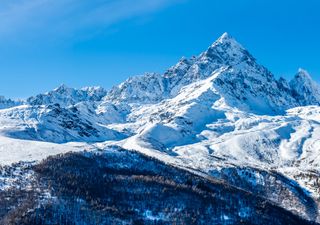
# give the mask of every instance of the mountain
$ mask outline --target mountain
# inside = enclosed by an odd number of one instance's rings
[[[4,96],[0,96],[0,109],[10,108],[21,104],[23,103],[20,101],[14,101],[10,99],[6,99]]]
[[[132,103],[136,102],[153,103],[158,102],[165,99],[172,98],[178,95],[182,87],[197,81],[212,77],[215,73],[215,77],[212,82],[216,91],[227,105],[233,106],[256,113],[265,114],[273,114],[282,113],[287,109],[299,105],[297,101],[293,97],[290,90],[280,88],[281,84],[275,78],[266,68],[258,64],[253,56],[234,39],[229,34],[225,33],[204,52],[198,56],[187,59],[183,58],[177,64],[166,71],[164,75],[150,74],[131,78],[118,86],[113,88],[107,95],[106,100],[117,101]]]
[[[62,85],[52,91],[48,92],[44,94],[40,94],[36,96],[28,98],[27,103],[31,105],[41,105],[58,104],[61,106],[66,106],[73,105],[80,102],[89,101],[99,101],[106,95],[107,91],[104,89],[100,87],[88,87],[80,89],[76,89],[70,88],[65,85]]]
[[[293,92],[294,97],[295,97],[300,104],[301,105],[319,105],[320,103],[320,86],[315,82],[312,79],[308,72],[300,68],[298,72],[290,82],[290,86]]]
[[[130,78],[108,91],[98,87],[75,89],[63,85],[49,92],[32,97],[20,104],[8,104],[0,110],[0,165],[0,180],[0,203],[0,221],[32,224],[65,221],[92,224],[105,222],[153,224],[157,222],[165,224],[184,223],[192,216],[194,223],[237,224],[241,223],[264,224],[320,224],[320,106],[319,87],[307,72],[301,69],[290,82],[283,78],[278,79],[230,35],[225,33],[205,51],[197,56],[182,59],[163,74],[148,73]],[[48,219],[38,217],[44,213]],[[20,202],[26,202],[23,206],[17,207]]]
[[[107,94],[106,90],[100,87],[88,87],[80,89],[76,89],[61,85],[61,86],[47,93],[28,98],[22,106],[8,109],[0,112],[0,117],[9,125],[0,129],[0,132],[9,137],[19,138],[31,140],[47,141],[55,143],[63,143],[73,141],[82,141],[91,142],[104,141],[109,139],[116,140],[125,136],[102,125],[110,122],[120,120],[121,115],[117,115],[114,107],[107,107],[107,103],[99,105],[103,97]],[[12,102],[11,107],[17,105]],[[109,117],[105,116],[109,111]]]

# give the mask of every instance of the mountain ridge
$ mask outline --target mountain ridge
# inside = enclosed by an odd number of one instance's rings
[[[79,89],[70,88],[63,84],[55,89],[46,93],[30,97],[22,103],[33,105],[53,104],[57,103],[63,106],[73,105],[79,102],[86,101],[109,101],[117,104],[121,102],[132,103],[156,103],[169,98],[175,97],[179,92],[181,88],[193,82],[205,79],[212,75],[218,69],[225,68],[232,71],[227,76],[234,74],[233,77],[241,74],[253,78],[260,78],[245,83],[256,82],[260,82],[259,85],[270,81],[274,82],[273,89],[279,88],[289,96],[282,96],[278,92],[279,98],[284,97],[287,102],[282,102],[282,104],[287,104],[286,109],[297,106],[301,106],[313,104],[320,104],[320,89],[318,84],[313,80],[306,70],[300,69],[296,75],[289,81],[283,78],[276,79],[273,74],[264,67],[256,63],[256,59],[240,44],[228,33],[224,33],[221,37],[216,40],[207,50],[201,53],[197,57],[183,58],[175,65],[169,68],[164,74],[150,73],[143,75],[131,77],[119,85],[112,88],[108,91],[100,87],[87,87]],[[307,95],[317,96],[309,99]],[[230,91],[234,87],[229,87],[226,91]],[[265,76],[265,80],[261,80],[262,75]],[[297,87],[302,82],[304,86]],[[240,81],[233,80],[234,84]],[[248,88],[245,84],[242,89]],[[221,78],[218,82],[224,82]],[[302,91],[302,95],[296,94]]]

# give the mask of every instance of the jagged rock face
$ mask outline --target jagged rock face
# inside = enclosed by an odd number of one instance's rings
[[[247,69],[239,68],[230,68],[219,75],[213,82],[218,92],[226,101],[227,105],[238,108],[241,110],[258,114],[266,114],[270,115],[275,114],[282,114],[288,109],[299,105],[291,95],[291,91],[283,87],[279,88],[280,84],[269,71],[262,67],[249,68],[246,64]]]
[[[99,101],[106,95],[107,91],[104,89],[100,87],[87,87],[79,90],[67,87],[68,86],[62,85],[61,86],[47,93],[38,95],[27,99],[27,103],[31,105],[43,105],[56,104],[56,103],[62,106],[66,106],[73,105],[80,102],[87,101]]]
[[[320,103],[320,88],[318,84],[314,82],[308,72],[302,69],[300,69],[298,73],[295,76],[290,82],[290,86],[292,89],[293,95],[301,105],[319,105]]]
[[[281,76],[277,82],[278,86],[278,87],[280,91],[288,93],[292,93],[291,87],[290,86],[286,79],[282,77]]]

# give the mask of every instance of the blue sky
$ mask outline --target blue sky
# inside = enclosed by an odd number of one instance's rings
[[[277,76],[292,77],[300,66],[309,71],[315,80],[320,81],[320,42],[320,12],[320,1],[316,0],[240,0],[85,0],[2,0],[0,4],[0,95],[16,98],[23,98],[50,90],[63,83],[72,87],[77,87],[98,85],[108,88],[119,83],[130,76],[147,72],[161,72],[178,61],[183,56],[187,57],[198,54],[203,51],[224,32],[231,34],[257,58],[258,62],[266,66]]]

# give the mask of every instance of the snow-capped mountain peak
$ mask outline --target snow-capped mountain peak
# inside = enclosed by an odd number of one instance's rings
[[[300,68],[299,67],[298,72],[295,77],[300,77],[306,80],[312,81],[310,80],[312,80],[311,76],[308,71],[302,68]]]
[[[244,61],[255,61],[254,57],[240,44],[231,36],[227,33],[224,33],[221,37],[214,42],[200,57],[200,60],[206,60],[208,59],[217,63],[226,65],[231,66],[238,64]]]
[[[309,73],[305,70],[300,68],[298,72],[290,82],[290,86],[292,89],[294,97],[298,100],[301,105],[319,105],[320,103],[320,87],[311,77]]]
[[[239,43],[228,33],[226,32],[224,33],[215,41],[213,43],[211,46],[211,47],[215,47],[219,45],[220,44],[224,44],[228,43],[232,46],[236,46],[242,48],[243,48],[240,43]]]
[[[225,42],[227,40],[233,39],[229,34],[228,32],[224,32],[220,37],[221,38],[219,38],[214,42]]]
[[[312,77],[308,71],[304,69],[300,68],[299,68],[297,73],[295,75],[293,79],[292,78],[292,83],[295,80],[299,82],[301,84],[311,86],[317,86],[316,82],[312,79]]]
[[[115,102],[120,101],[130,103],[153,103],[177,96],[184,87],[195,82],[209,78],[219,71],[219,75],[215,75],[215,79],[212,79],[216,90],[227,103],[233,107],[241,107],[241,109],[262,113],[274,113],[283,112],[287,109],[298,105],[295,100],[291,95],[291,90],[286,87],[285,82],[277,81],[271,72],[261,65],[257,63],[254,57],[228,33],[224,33],[221,37],[216,40],[209,48],[198,56],[189,58],[183,58],[175,65],[170,68],[162,75],[151,75],[149,74],[129,79],[111,90],[105,99]]]
[[[61,84],[61,85],[54,89],[53,91],[60,92],[61,93],[72,90],[72,88],[70,88],[66,85],[65,84]]]

